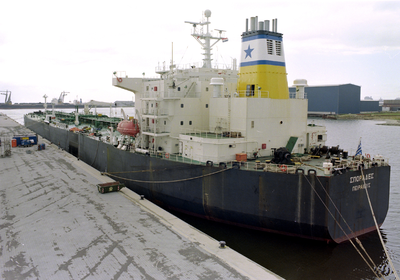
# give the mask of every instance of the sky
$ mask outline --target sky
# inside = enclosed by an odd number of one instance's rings
[[[211,29],[224,29],[229,41],[224,43],[220,42],[213,48],[213,62],[230,65],[235,57],[240,64],[241,35],[245,30],[246,18],[257,16],[260,21],[278,18],[278,32],[282,33],[289,87],[297,79],[306,79],[309,85],[334,85],[351,83],[361,87],[361,100],[370,95],[374,100],[400,98],[400,1],[247,1],[190,1],[158,1],[116,0],[112,1],[72,0],[68,1],[26,0],[12,1],[0,0],[0,92],[12,91],[12,103],[33,102],[44,102],[44,95],[48,95],[48,101],[59,96],[63,92],[68,92],[64,102],[82,99],[83,103],[92,100],[111,102],[119,100],[134,100],[134,94],[112,86],[113,71],[120,71],[131,77],[158,77],[154,69],[165,62],[168,66],[172,57],[176,65],[202,62],[202,48],[190,35],[193,27],[184,21],[201,21],[205,10],[211,10]],[[0,95],[0,102],[4,102],[5,95]]]

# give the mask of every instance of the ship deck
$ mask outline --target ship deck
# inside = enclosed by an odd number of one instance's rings
[[[252,159],[245,161],[239,162],[235,160],[231,161],[227,161],[222,163],[213,163],[219,165],[223,165],[227,168],[237,168],[238,165],[240,169],[246,170],[262,172],[266,172],[295,173],[297,169],[301,168],[304,172],[308,173],[309,170],[314,170],[319,177],[324,175],[323,163],[327,160],[325,157],[307,157],[307,161],[299,162],[292,165],[287,165],[275,164],[271,163],[272,157],[268,156],[269,157],[260,157],[256,159]],[[151,153],[150,156],[178,162],[202,165],[206,165],[207,163],[188,158],[183,156],[179,154]]]
[[[349,156],[347,159],[337,157],[315,156],[304,154],[292,154],[292,164],[279,164],[271,163],[272,157],[270,156],[254,158],[248,158],[244,161],[239,162],[235,160],[220,162],[214,162],[213,165],[229,168],[239,168],[243,170],[262,172],[270,172],[294,174],[300,171],[306,174],[312,172],[319,176],[333,176],[349,169],[356,170],[359,164],[364,164],[371,165],[372,161],[361,162]],[[110,118],[106,116],[84,115],[80,116],[82,122],[98,127],[108,128],[110,126],[117,126],[119,118]],[[178,153],[171,154],[164,152],[155,152],[147,149],[150,156],[172,161],[200,165],[207,165],[207,162],[203,162],[192,158],[185,157]],[[231,132],[217,133],[202,131],[191,131],[183,134],[192,136],[210,139],[237,139],[243,138],[239,132]],[[331,172],[325,173],[324,166],[325,161],[333,163]],[[58,119],[72,115],[70,113],[58,113]],[[388,159],[383,159],[380,164],[389,165]],[[40,119],[37,119],[37,115],[33,114],[34,120],[41,121]],[[58,124],[61,126],[66,124]],[[109,131],[106,128],[105,132]],[[132,149],[130,152],[134,152]]]

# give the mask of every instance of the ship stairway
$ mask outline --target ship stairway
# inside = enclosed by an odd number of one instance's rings
[[[186,98],[189,94],[196,83],[197,82],[192,82],[192,83],[186,93],[184,97]]]

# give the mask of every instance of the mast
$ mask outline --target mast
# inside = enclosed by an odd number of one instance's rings
[[[43,97],[45,100],[44,104],[45,114],[47,111],[47,97],[49,97],[45,94]]]
[[[204,51],[203,68],[211,68],[211,61],[212,61],[211,57],[211,53],[212,47],[222,39],[224,40],[228,38],[222,37],[222,32],[226,32],[223,30],[214,29],[219,32],[219,36],[217,37],[212,36],[209,29],[209,23],[210,25],[209,19],[211,16],[211,11],[207,9],[204,13],[205,18],[206,16],[206,21],[199,22],[195,22],[185,21],[185,23],[193,24],[193,30],[192,34],[191,34],[202,47]],[[206,34],[203,29],[197,30],[197,25],[206,26]],[[211,40],[216,40],[216,41],[211,44]]]

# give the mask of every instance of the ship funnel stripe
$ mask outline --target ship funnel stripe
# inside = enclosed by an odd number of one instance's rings
[[[242,42],[245,42],[258,39],[269,39],[279,41],[283,41],[282,37],[275,36],[262,34],[258,34],[260,35],[254,35],[250,36],[242,37]]]
[[[240,67],[250,66],[259,65],[266,65],[281,66],[285,67],[285,62],[274,61],[270,60],[255,60],[257,61],[243,62],[240,65]]]

